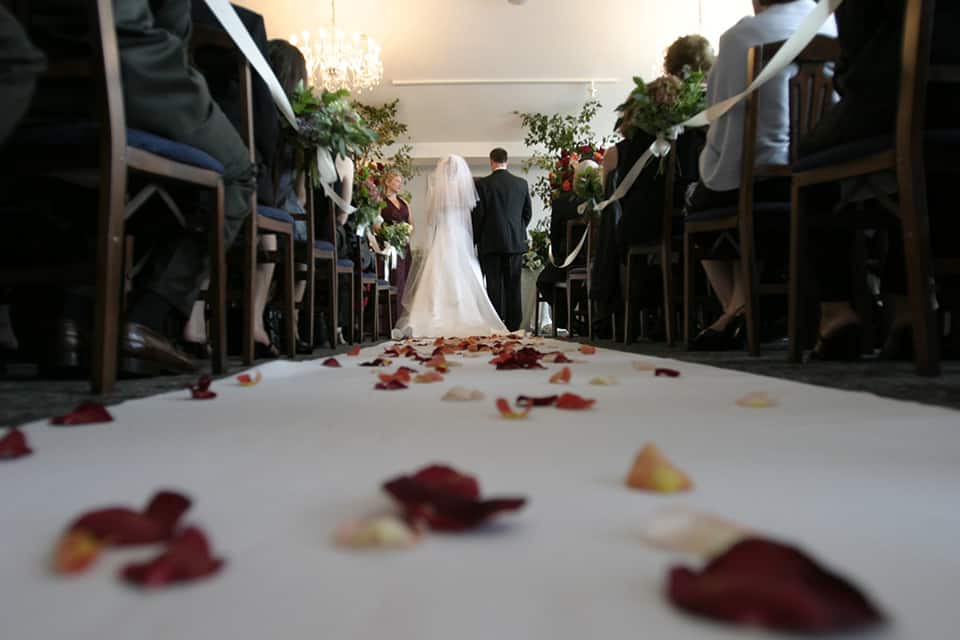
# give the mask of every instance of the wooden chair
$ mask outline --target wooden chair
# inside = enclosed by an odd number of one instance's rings
[[[759,295],[787,295],[787,283],[760,284],[756,254],[756,227],[759,218],[765,218],[778,225],[782,219],[785,228],[791,205],[786,202],[754,202],[754,187],[758,178],[786,178],[791,176],[790,165],[755,166],[760,92],[753,92],[745,100],[745,114],[739,202],[736,206],[695,213],[686,217],[684,223],[684,342],[689,348],[693,307],[692,302],[695,261],[709,256],[709,252],[697,251],[692,240],[699,234],[719,232],[733,238],[739,249],[739,262],[745,293],[745,313],[747,324],[747,351],[752,356],[760,356]],[[828,62],[835,60],[838,54],[838,45],[834,39],[818,35],[797,58],[803,70],[791,80],[791,91],[806,97],[808,93],[824,103],[832,97],[832,84],[823,70]],[[749,85],[784,43],[772,43],[752,48],[747,54],[747,81]]]
[[[255,355],[253,331],[254,321],[254,274],[258,263],[277,262],[280,266],[280,276],[283,291],[281,308],[285,319],[285,331],[284,340],[288,357],[296,359],[294,283],[295,279],[294,256],[294,219],[291,214],[280,209],[258,205],[256,192],[251,197],[252,214],[244,227],[238,250],[241,255],[242,288],[241,305],[243,315],[241,351],[242,362],[248,366],[254,363]],[[191,52],[208,46],[228,52],[236,58],[241,98],[241,124],[239,132],[248,149],[250,161],[256,163],[251,69],[247,60],[224,30],[203,25],[195,24],[191,33]],[[258,253],[258,234],[273,234],[277,236],[282,249],[279,256],[268,253]]]
[[[921,375],[939,375],[941,371],[937,317],[931,306],[931,280],[934,273],[960,273],[960,261],[933,261],[931,249],[926,194],[926,170],[956,172],[956,130],[932,131],[925,128],[926,95],[929,83],[960,84],[960,65],[931,65],[930,57],[935,5],[934,0],[906,0],[899,96],[895,134],[843,145],[803,158],[795,164],[793,173],[790,266],[790,360],[799,361],[801,354],[802,313],[800,301],[807,218],[804,190],[814,186],[884,172],[895,173],[899,195],[897,206],[902,227],[909,297],[912,319],[916,371]]]
[[[396,320],[394,309],[398,302],[399,293],[397,287],[391,284],[387,276],[386,261],[388,259],[385,255],[377,253],[376,260],[378,298],[386,307],[387,325],[384,332],[385,336],[389,339]],[[379,321],[380,310],[374,309]],[[380,338],[379,331],[375,337]]]
[[[676,153],[673,145],[665,159],[666,167],[664,186],[664,202],[661,238],[656,242],[632,245],[627,250],[624,284],[624,344],[628,346],[633,340],[631,329],[634,305],[631,298],[633,266],[634,259],[641,258],[647,259],[651,256],[658,256],[660,260],[663,280],[664,298],[664,313],[668,346],[673,347],[675,336],[675,315],[674,304],[675,294],[673,280],[673,258],[675,238],[673,232],[673,221],[675,213],[674,196],[674,187],[676,171]]]
[[[127,128],[112,0],[86,0],[92,57],[89,61],[51,59],[47,75],[50,80],[92,78],[96,88],[98,115],[95,121],[22,128],[10,142],[8,153],[26,144],[32,152],[17,157],[14,163],[3,162],[6,170],[15,175],[51,175],[65,170],[97,168],[99,199],[96,236],[97,246],[94,274],[95,294],[91,344],[91,382],[93,393],[109,393],[116,381],[123,262],[125,219],[170,183],[187,184],[212,191],[216,202],[208,223],[211,271],[208,298],[211,310],[212,372],[226,372],[226,296],[222,165],[198,149],[145,132]],[[15,285],[49,282],[51,274],[18,271],[0,273],[0,284]],[[72,268],[67,278],[62,272],[54,277],[62,283],[85,279],[83,272]],[[145,180],[145,186],[132,198],[128,192],[128,177]],[[29,24],[29,2],[17,3],[16,12]]]
[[[355,304],[358,327],[359,342],[363,342],[365,334],[365,321],[366,309],[370,309],[372,314],[371,325],[372,340],[376,340],[379,333],[379,305],[381,289],[380,280],[376,271],[376,264],[374,264],[374,271],[364,271],[362,267],[362,250],[360,246],[360,242],[366,242],[365,238],[361,238],[357,245],[354,255],[354,279],[356,295]],[[364,290],[367,286],[369,290],[369,297],[368,304],[364,307]]]
[[[573,240],[575,229],[582,227],[586,237],[582,250],[583,262],[580,261],[580,256],[567,268],[566,279],[555,284],[552,306],[555,316],[561,290],[565,293],[565,301],[567,313],[568,337],[573,337],[574,332],[573,303],[573,289],[575,285],[584,287],[585,297],[587,329],[588,338],[592,340],[592,303],[590,299],[593,243],[592,236],[594,230],[590,215],[586,215],[581,218],[567,221],[566,234],[567,247],[571,250],[578,244]],[[553,336],[557,338],[558,332],[556,318],[554,318]]]
[[[301,315],[301,334],[311,346],[316,343],[314,330],[316,309],[316,296],[318,273],[317,265],[321,265],[326,276],[324,280],[326,291],[328,334],[329,345],[336,346],[337,308],[337,284],[335,230],[332,226],[327,228],[326,238],[318,239],[317,234],[318,229],[315,190],[308,186],[305,220],[307,239],[306,243],[298,244],[298,262],[303,262],[306,266],[306,288]],[[325,217],[325,222],[335,224],[332,203]]]

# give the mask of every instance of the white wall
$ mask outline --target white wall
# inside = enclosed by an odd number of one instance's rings
[[[467,156],[480,174],[489,148],[503,145],[517,161],[527,152],[522,145],[523,132],[513,111],[576,112],[589,95],[585,85],[523,85],[398,87],[391,84],[395,80],[470,78],[496,79],[577,77],[618,78],[617,84],[596,86],[603,109],[595,124],[601,136],[610,132],[616,117],[613,110],[631,90],[634,74],[651,79],[659,74],[665,47],[680,35],[701,31],[715,44],[723,31],[751,10],[751,0],[529,0],[519,7],[504,0],[340,0],[337,4],[338,26],[346,31],[365,31],[382,45],[385,70],[383,85],[360,99],[377,104],[400,97],[400,118],[409,125],[416,156],[428,163],[449,152]],[[330,0],[237,0],[264,15],[269,36],[285,38],[305,30],[316,31],[330,22]],[[416,197],[424,190],[421,179],[410,189]]]

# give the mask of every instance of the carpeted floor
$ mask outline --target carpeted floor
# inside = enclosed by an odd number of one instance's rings
[[[811,363],[796,365],[787,362],[784,348],[768,345],[760,358],[752,358],[740,351],[718,352],[689,352],[679,348],[669,348],[663,343],[637,342],[627,347],[610,341],[601,341],[598,345],[602,347],[708,365],[843,390],[870,392],[882,397],[960,409],[960,361],[944,361],[943,376],[936,378],[917,377],[911,363],[894,363],[865,359],[859,363]],[[84,380],[44,380],[36,377],[35,367],[28,365],[9,365],[5,377],[0,378],[0,426],[17,425],[48,416],[64,413],[90,397],[88,383]],[[104,398],[106,404],[113,404],[182,388],[196,380],[194,376],[122,380],[114,392]],[[316,351],[313,358],[325,358],[346,348],[335,351]],[[235,372],[241,369],[239,361],[233,360],[231,370]]]

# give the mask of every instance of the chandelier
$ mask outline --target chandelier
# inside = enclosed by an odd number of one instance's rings
[[[330,28],[322,28],[315,34],[305,31],[298,35],[291,35],[290,42],[301,50],[306,60],[308,75],[312,80],[314,86],[330,91],[338,91],[344,88],[356,94],[371,89],[381,82],[383,74],[383,66],[380,56],[380,48],[374,39],[365,34],[357,32],[348,35],[337,27],[335,0],[331,0],[332,19]]]

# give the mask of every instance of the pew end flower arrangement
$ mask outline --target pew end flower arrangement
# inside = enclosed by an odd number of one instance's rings
[[[549,230],[550,221],[546,218],[542,218],[529,233],[529,238],[527,250],[523,255],[523,268],[536,273],[540,271],[545,267],[549,260],[550,235]]]

